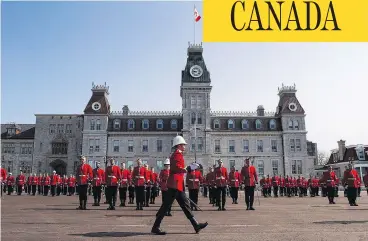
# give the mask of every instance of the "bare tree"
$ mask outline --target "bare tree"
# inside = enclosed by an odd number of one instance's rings
[[[329,160],[329,156],[328,153],[321,151],[323,152],[318,152],[318,165],[323,165],[327,164],[328,160]]]

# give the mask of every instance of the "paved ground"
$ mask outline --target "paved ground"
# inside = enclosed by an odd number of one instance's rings
[[[197,219],[201,221],[209,221],[209,226],[199,234],[194,234],[189,222],[178,207],[174,207],[173,216],[165,218],[162,227],[170,233],[165,236],[152,236],[149,232],[153,223],[155,212],[158,208],[159,202],[143,211],[135,211],[133,207],[118,208],[114,211],[106,211],[106,205],[95,207],[85,211],[75,211],[78,196],[71,197],[63,196],[58,197],[28,196],[5,196],[1,203],[2,209],[1,219],[2,225],[2,241],[24,241],[61,240],[65,241],[78,240],[159,240],[182,241],[198,240],[205,241],[225,240],[298,241],[306,240],[317,241],[326,241],[330,240],[339,241],[368,241],[368,196],[364,192],[362,197],[358,201],[359,207],[351,207],[346,204],[347,200],[340,196],[336,201],[337,205],[328,205],[326,199],[321,197],[311,198],[260,198],[260,206],[256,198],[255,207],[257,211],[246,211],[243,204],[233,205],[228,200],[227,211],[217,211],[209,204],[207,199],[201,199],[200,204],[204,212],[195,212]]]

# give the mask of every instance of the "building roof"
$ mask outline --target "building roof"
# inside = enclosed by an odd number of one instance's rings
[[[34,139],[35,133],[35,124],[1,124],[1,139]],[[19,130],[19,133],[18,133],[14,135],[10,136],[7,133],[7,129],[10,128],[15,128]]]
[[[345,149],[344,156],[343,154],[343,158],[344,159],[335,161],[334,158],[334,154],[336,155],[338,152],[339,151],[331,153],[329,160],[327,163],[328,164],[334,164],[339,163],[350,162],[352,158],[355,161],[359,160],[356,149],[357,145],[354,146],[347,146]],[[368,162],[368,153],[367,155],[368,150],[368,146],[366,144],[364,147],[364,153],[365,159],[364,161]]]

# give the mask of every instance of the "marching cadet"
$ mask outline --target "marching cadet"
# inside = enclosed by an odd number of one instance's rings
[[[151,189],[150,204],[155,204],[155,199],[157,196],[157,192],[158,188],[157,187],[158,185],[157,180],[158,176],[153,167],[151,169]]]
[[[280,188],[279,186],[280,190],[280,195],[281,197],[286,196],[285,185],[285,175],[283,178],[280,174],[279,178],[279,182]]]
[[[245,164],[241,171],[241,176],[243,180],[245,187],[245,201],[247,206],[247,210],[256,210],[253,208],[254,196],[254,192],[256,184],[258,184],[258,179],[257,175],[256,170],[253,165],[250,165],[250,161],[248,157],[245,161]]]
[[[262,188],[262,193],[265,198],[269,197],[268,196],[268,192],[267,194],[268,188],[268,184],[266,180],[266,176],[262,176],[264,177],[260,180],[260,185]]]
[[[309,190],[310,196],[313,197],[313,192],[312,181],[313,179],[311,174],[307,182],[307,186]]]
[[[94,204],[91,206],[100,206],[101,196],[102,189],[102,185],[105,181],[105,174],[104,170],[100,168],[100,162],[98,162],[96,163],[96,167],[97,168],[93,169],[93,179],[92,184],[94,200]]]
[[[2,193],[6,191],[5,186],[6,186],[5,181],[7,177],[7,174],[6,169],[1,167],[0,170],[0,174],[1,190],[1,196],[4,194]]]
[[[215,203],[215,200],[213,180],[214,175],[213,171],[213,167],[211,167],[210,166],[209,171],[206,175],[206,182],[208,186],[209,196],[210,203],[208,204],[213,204],[214,207]]]
[[[146,169],[143,165],[142,167],[142,163],[141,159],[137,159],[137,165],[133,170],[132,178],[133,178],[135,188],[136,196],[136,210],[143,210],[143,206],[145,201],[145,185]]]
[[[78,167],[76,173],[76,179],[78,187],[79,200],[80,204],[78,208],[75,209],[79,210],[86,210],[87,200],[87,194],[89,182],[93,177],[93,172],[92,167],[88,164],[86,162],[86,157],[83,156],[82,155],[80,159],[81,163]]]
[[[231,170],[229,174],[229,180],[231,197],[233,201],[232,204],[238,204],[237,200],[238,200],[239,182],[241,179],[240,173],[236,171],[235,172],[235,167],[231,167]]]
[[[293,182],[294,192],[294,196],[298,196],[299,195],[299,191],[298,184],[296,177],[293,177]]]
[[[121,168],[120,173],[121,171],[121,176],[119,188],[119,195],[120,203],[120,207],[125,207],[126,205],[126,200],[128,185],[130,181],[131,177],[131,173],[130,172],[127,168],[126,170],[126,166],[125,162],[122,162],[121,164]]]
[[[308,196],[308,180],[304,177],[302,177],[303,189],[303,195],[304,197]]]
[[[208,195],[208,190],[207,177],[206,179],[207,175],[207,173],[203,178],[202,187],[203,185],[203,197],[206,197],[207,199]]]
[[[268,187],[267,192],[268,196],[272,197],[271,196],[271,195],[272,191],[271,193],[272,187],[272,180],[269,176],[269,175],[268,173],[266,180]]]
[[[51,182],[51,179],[48,173],[46,173],[43,181],[43,192],[44,196],[48,196]]]
[[[132,180],[133,180],[132,177],[134,167],[132,166],[130,166],[129,169],[129,175],[130,177],[128,190],[129,200],[128,204],[134,204],[134,184]]]
[[[322,197],[326,197],[327,195],[327,183],[324,181],[323,176],[320,178],[319,184],[321,187],[321,193]]]
[[[223,163],[221,159],[219,159],[218,162],[218,167],[214,170],[216,183],[217,189],[217,201],[218,211],[222,211],[221,210],[225,211],[226,195],[226,189],[228,182],[228,175],[227,170],[223,165]]]
[[[16,180],[17,190],[17,194],[20,195],[22,194],[22,191],[24,187],[25,181],[25,177],[22,171],[19,172],[21,173],[17,176]]]
[[[363,178],[363,181],[366,188],[367,194],[368,196],[368,168],[366,168],[366,173]]]
[[[303,197],[304,196],[303,193],[304,195],[303,186],[303,182],[301,176],[299,175],[297,180],[297,184],[298,188],[299,197]]]
[[[32,195],[35,196],[38,184],[39,180],[38,182],[38,178],[35,172],[31,178],[31,187]]]
[[[58,180],[58,175],[57,175],[55,170],[54,170],[52,175],[51,176],[51,195],[54,197],[56,193],[56,189]]]
[[[74,195],[75,191],[76,181],[76,177],[75,179],[74,175],[70,174],[70,177],[68,179],[68,196],[70,196]]]
[[[279,184],[280,180],[279,177],[274,175],[272,178],[273,191],[274,197],[276,197],[277,199],[278,195],[278,191],[280,183]]]
[[[312,184],[311,191],[312,189],[311,197],[313,197],[318,196],[319,188],[319,181],[316,175],[313,179],[312,177],[312,182],[311,186]]]
[[[28,179],[27,177],[27,182],[25,183],[28,183],[24,186],[28,187],[25,189],[27,189],[26,193],[27,192],[29,196],[31,194],[32,180],[33,179],[32,174],[29,174]]]
[[[184,188],[184,174],[193,170],[190,166],[185,169],[184,162],[183,153],[185,150],[185,145],[187,144],[182,136],[176,136],[173,141],[173,145],[172,147],[176,149],[170,158],[170,172],[167,183],[168,190],[166,194],[167,198],[160,208],[156,215],[156,219],[152,228],[151,232],[158,235],[164,235],[167,233],[160,229],[160,224],[170,208],[175,198],[182,209],[187,218],[189,219],[196,233],[205,228],[209,223],[198,223],[190,209],[190,204],[188,199],[186,196]]]
[[[106,198],[109,203],[109,208],[108,206],[107,210],[115,210],[116,197],[119,180],[121,179],[121,172],[119,167],[115,165],[115,161],[112,157],[110,160],[110,164],[111,165],[106,168],[105,177],[106,183],[108,190],[108,197]]]
[[[6,181],[7,185],[8,196],[9,194],[10,196],[13,192],[14,190],[13,186],[14,187],[15,182],[14,175],[13,177],[12,173],[9,173]]]
[[[200,185],[201,182],[202,184],[202,176],[200,170],[194,170],[189,173],[187,173],[186,178],[186,183],[188,187],[189,193],[189,199],[190,199],[196,204],[198,204],[198,197]],[[197,206],[196,208],[192,202],[190,205],[192,210],[198,211]]]
[[[144,205],[145,207],[149,207],[149,202],[151,194],[151,181],[152,177],[151,172],[149,169],[148,164],[145,163],[144,166],[146,168],[145,177],[145,200]]]
[[[68,193],[68,179],[67,175],[64,175],[63,180],[62,178],[63,186],[63,195],[67,195]]]
[[[43,193],[43,189],[42,184],[43,180],[43,176],[40,172],[38,179],[37,189],[38,195],[44,194]]]
[[[159,184],[161,188],[162,194],[162,203],[166,202],[167,196],[167,189],[168,191],[167,185],[167,181],[169,176],[170,170],[170,159],[166,159],[164,163],[164,169],[160,171],[159,178]],[[165,216],[172,216],[171,211],[171,205],[168,209],[167,213],[165,213]]]
[[[335,188],[334,192],[335,190],[334,194],[335,192],[335,197],[339,197],[338,190],[339,192],[339,185],[340,181],[338,177],[336,175],[336,183]]]
[[[285,197],[287,195],[289,197],[291,197],[291,180],[289,176],[287,175],[285,179],[285,183],[286,191]]]
[[[57,179],[56,192],[56,196],[60,196],[62,189],[62,179],[60,175],[58,173],[57,175]]]
[[[358,206],[356,202],[358,185],[358,174],[356,170],[354,169],[352,169],[352,164],[349,164],[347,170],[345,170],[343,180],[342,182],[348,186],[347,191],[347,196],[350,206]]]
[[[327,189],[327,194],[329,202],[329,204],[335,204],[334,200],[335,194],[336,179],[336,175],[331,165],[329,168],[329,171],[324,172],[323,177],[323,182],[326,183]]]

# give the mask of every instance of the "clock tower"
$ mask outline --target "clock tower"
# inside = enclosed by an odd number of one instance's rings
[[[183,129],[183,136],[188,144],[188,153],[187,162],[189,163],[196,160],[205,167],[212,163],[210,159],[211,147],[210,131],[211,127],[210,110],[210,96],[212,87],[211,82],[210,73],[207,68],[203,56],[203,49],[202,44],[189,44],[187,52],[187,60],[185,68],[182,71],[181,80],[180,95],[182,99]]]

